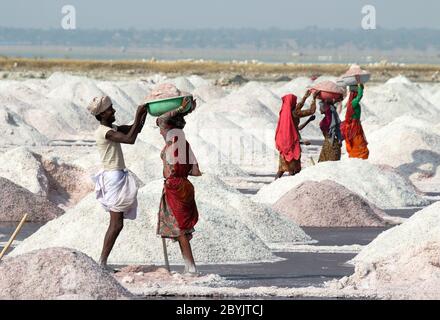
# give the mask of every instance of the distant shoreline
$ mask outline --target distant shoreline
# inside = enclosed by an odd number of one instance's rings
[[[83,60],[61,59],[41,59],[6,57],[0,57],[0,78],[6,79],[20,75],[24,78],[44,78],[50,73],[58,71],[75,73],[97,78],[116,77],[139,77],[158,73],[173,76],[185,76],[194,74],[210,78],[230,77],[238,75],[246,80],[271,81],[286,81],[301,76],[311,77],[323,75],[338,76],[344,73],[348,68],[350,64],[332,64],[276,63],[264,63],[256,61],[243,61],[227,62],[196,60],[157,61],[153,60]],[[372,82],[382,82],[399,75],[403,75],[415,82],[440,82],[440,65],[428,64],[397,64],[383,62],[379,63],[361,65],[372,73]]]

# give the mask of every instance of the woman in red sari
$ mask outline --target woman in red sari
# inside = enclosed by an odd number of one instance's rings
[[[198,212],[195,200],[194,186],[188,179],[188,175],[197,176],[201,175],[197,162],[189,144],[186,140],[183,130],[186,123],[183,117],[188,113],[194,110],[195,106],[195,101],[193,101],[193,108],[188,112],[184,112],[188,100],[184,100],[182,106],[176,110],[167,113],[159,117],[156,122],[166,143],[161,153],[161,157],[163,162],[163,175],[165,180],[159,210],[158,219],[157,234],[164,238],[170,238],[179,242],[180,247],[185,264],[185,273],[196,273],[196,268],[190,244],[194,227],[198,220]]]
[[[275,179],[281,178],[285,172],[289,172],[290,175],[295,175],[301,171],[301,152],[300,141],[301,139],[300,132],[309,122],[314,120],[314,117],[305,122],[304,124],[300,125],[300,119],[314,114],[316,110],[316,99],[320,91],[316,91],[313,95],[313,100],[310,108],[306,110],[302,110],[303,107],[306,101],[311,94],[311,90],[308,90],[302,100],[297,103],[297,98],[294,94],[289,94],[282,97],[282,105],[276,130],[275,141],[277,150],[280,152],[279,159],[279,167]]]
[[[341,131],[345,139],[347,152],[350,158],[355,158],[368,159],[369,155],[368,144],[361,123],[361,109],[360,100],[363,98],[364,85],[359,82],[357,86],[350,86],[350,95],[347,104],[347,108],[345,120],[341,125]],[[359,77],[357,77],[358,83],[359,81]]]

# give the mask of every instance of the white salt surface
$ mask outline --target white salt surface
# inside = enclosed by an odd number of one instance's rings
[[[364,248],[364,250],[351,261],[354,263],[363,263],[370,264],[387,257],[401,253],[409,249],[431,242],[440,243],[440,202],[437,202],[417,212],[404,223],[382,233],[374,240]]]
[[[65,248],[50,248],[52,249],[39,250],[15,257],[6,256],[0,265],[0,299],[19,300],[76,299],[98,300],[103,299],[128,299],[134,297],[125,289],[106,271],[97,264],[89,257],[80,252]]]
[[[419,84],[413,83],[403,76],[389,79],[385,84],[374,86],[366,86],[364,96],[361,103],[364,111],[371,113],[375,116],[377,121],[381,124],[386,124],[405,114],[413,116],[423,117],[427,119],[438,119],[440,115],[438,108],[430,102],[428,97],[422,95],[422,88]]]
[[[169,284],[162,287],[155,283],[149,283],[137,285],[129,284],[121,282],[122,286],[123,285],[133,293],[138,295],[159,297],[168,296],[198,297],[237,298],[253,297],[262,298],[285,297],[286,298],[302,298],[306,297],[317,298],[359,298],[363,299],[368,298],[375,299],[392,298],[388,296],[380,296],[376,293],[372,293],[368,291],[356,290],[351,289],[343,290],[331,287],[327,288],[307,287],[301,288],[282,288],[273,286],[269,287],[253,287],[245,289],[230,287],[213,287],[188,284],[186,285],[179,284]]]
[[[196,261],[200,263],[238,263],[262,261],[276,261],[281,259],[274,256],[264,241],[309,243],[311,239],[297,226],[281,218],[269,209],[253,204],[244,196],[229,189],[216,178],[202,177],[199,182],[194,179],[196,191],[196,200],[200,214],[200,218],[192,244]],[[44,225],[11,253],[14,255],[35,249],[56,246],[71,247],[86,253],[95,259],[99,257],[103,238],[108,224],[108,215],[99,206],[93,195],[89,195],[61,217]],[[126,221],[124,228],[109,258],[109,263],[126,264],[131,263],[154,264],[163,263],[162,246],[161,240],[155,236],[157,216],[163,181],[158,180],[150,183],[141,189],[138,195],[139,204],[138,219],[134,221]],[[177,244],[169,242],[170,263],[181,263],[182,259]]]
[[[257,202],[273,204],[277,201],[290,190],[305,181],[309,180],[313,181],[332,180],[363,197],[380,208],[384,209],[427,205],[429,202],[421,197],[410,182],[389,167],[384,167],[376,166],[366,161],[359,159],[344,159],[340,161],[319,163],[313,166],[304,169],[298,174],[294,176],[283,177],[262,188],[253,198]]]
[[[401,225],[384,232],[369,244],[351,261],[355,266],[355,273],[351,276],[329,283],[330,287],[335,286],[345,290],[362,290],[389,296],[395,299],[440,299],[440,201],[418,212]]]
[[[434,242],[425,243],[407,249],[398,253],[376,261],[372,264],[367,265],[363,264],[357,264],[353,275],[331,283],[330,286],[336,286],[343,289],[369,291],[383,296],[386,295],[394,299],[423,299],[436,300],[440,299],[440,247],[439,242]]]
[[[38,195],[44,196],[48,196],[49,182],[42,164],[32,152],[28,148],[20,147],[9,151],[0,156],[0,176],[6,178]]]
[[[396,119],[392,122],[380,129],[374,132],[368,137],[370,153],[369,161],[378,164],[386,164],[392,166],[418,186],[422,183],[440,182],[440,172],[437,173],[440,162],[440,130],[435,126],[437,122],[433,122],[405,115]]]

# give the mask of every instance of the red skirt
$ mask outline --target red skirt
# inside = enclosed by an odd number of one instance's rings
[[[198,221],[198,212],[195,200],[195,196],[194,187],[188,179],[183,177],[169,177],[165,182],[159,211],[158,228],[157,233],[163,237],[175,238],[183,234],[190,234],[194,231],[194,227]]]

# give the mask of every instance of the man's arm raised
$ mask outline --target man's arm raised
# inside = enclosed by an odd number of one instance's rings
[[[118,131],[109,130],[106,135],[106,139],[108,139],[114,142],[122,143],[127,144],[134,144],[138,135],[143,127],[143,123],[146,117],[147,111],[144,105],[138,107],[135,117],[134,125],[128,126],[122,126],[118,127]]]

